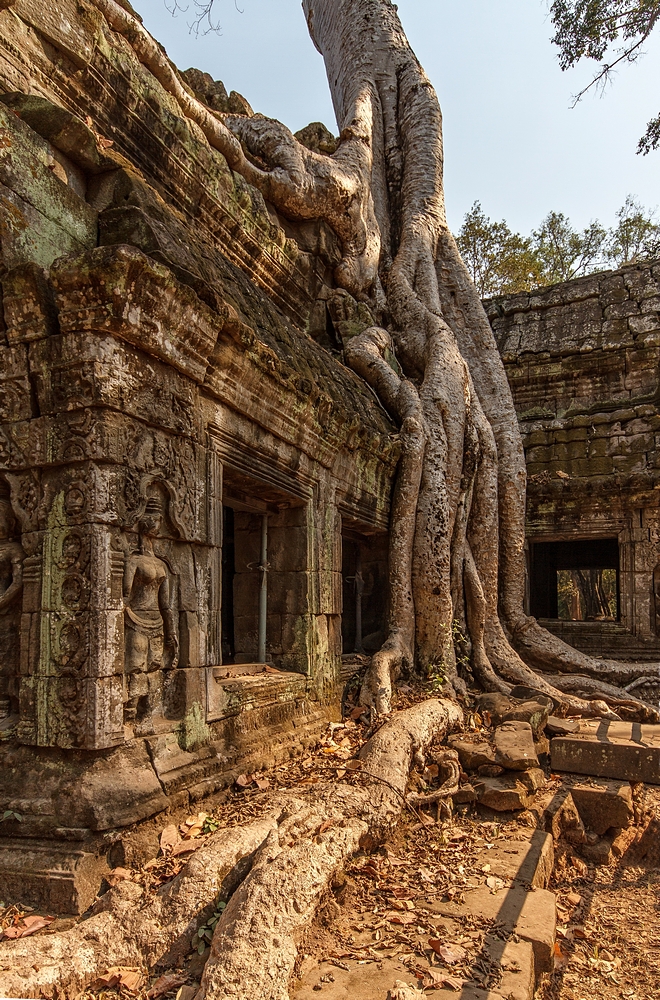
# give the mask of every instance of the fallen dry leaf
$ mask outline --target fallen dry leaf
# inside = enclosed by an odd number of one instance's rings
[[[121,881],[131,879],[131,870],[121,867],[117,867],[109,872],[106,876],[106,880],[111,887],[115,886]]]
[[[388,922],[400,925],[406,925],[415,923],[417,918],[416,915],[406,910],[405,912],[388,911],[384,914],[385,918]]]
[[[356,759],[351,759],[346,762],[346,769],[352,771],[356,771],[360,770],[363,766],[363,761]]]
[[[174,824],[170,824],[163,829],[160,838],[160,846],[163,853],[167,849],[172,849],[181,839],[178,829]]]
[[[169,973],[161,976],[156,980],[147,992],[147,997],[151,1000],[156,1000],[163,995],[180,987],[184,984],[187,977],[185,973]]]
[[[433,950],[446,964],[451,965],[459,963],[464,961],[467,955],[466,951],[460,945],[445,944],[439,939],[429,938],[428,943]]]
[[[134,968],[124,967],[111,967],[92,984],[92,989],[96,989],[111,988],[118,985],[124,988],[130,992],[137,992],[142,984],[144,978],[140,972]]]
[[[187,840],[189,841],[182,841],[175,846],[172,850],[172,857],[176,857],[187,853],[191,853],[197,850],[201,845],[201,841],[194,842]]]
[[[46,927],[54,920],[54,917],[32,915],[34,916],[25,916],[16,924],[5,929],[1,937],[3,936],[8,939],[15,939],[29,936]]]
[[[425,989],[441,988],[445,986],[455,991],[461,990],[465,981],[444,972],[431,968],[424,971],[424,976],[422,984]]]
[[[248,787],[252,784],[253,780],[253,775],[240,774],[236,779],[236,783],[239,787],[244,788]]]

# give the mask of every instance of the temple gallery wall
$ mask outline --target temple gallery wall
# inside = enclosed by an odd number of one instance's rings
[[[391,495],[399,454],[398,431],[369,389],[343,362],[342,348],[365,324],[362,307],[332,281],[339,251],[324,224],[292,225],[224,162],[95,8],[81,0],[19,0],[0,16],[0,810],[20,815],[0,823],[0,895],[63,912],[80,912],[93,900],[104,871],[147,855],[163,810],[176,816],[231,784],[241,772],[258,770],[310,743],[335,712],[356,655],[380,648],[387,617],[387,543]],[[529,476],[529,610],[590,651],[615,645],[623,656],[660,658],[660,472],[656,452],[660,319],[660,265],[646,264],[487,304],[511,383],[525,439]],[[246,101],[195,70],[182,78],[209,106],[226,99],[250,114]]]

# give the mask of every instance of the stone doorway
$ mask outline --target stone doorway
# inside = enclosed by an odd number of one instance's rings
[[[531,543],[530,564],[530,610],[533,617],[566,621],[589,621],[616,622],[620,619],[619,546],[617,538],[567,540]]]
[[[342,653],[347,654],[356,653],[371,654],[380,648],[386,637],[387,618],[388,538],[386,533],[367,533],[354,526],[344,524],[342,530]]]
[[[304,638],[309,610],[309,581],[310,575],[307,518],[307,505],[299,499],[267,484],[224,468],[223,485],[222,608],[222,659],[224,664],[268,663],[281,669],[305,671],[305,665],[296,663],[296,654]]]

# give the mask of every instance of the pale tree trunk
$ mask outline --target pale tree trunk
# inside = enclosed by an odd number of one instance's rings
[[[387,0],[303,0],[311,38],[324,57],[341,137],[333,156],[309,151],[280,123],[269,118],[213,114],[191,95],[166,57],[142,27],[114,0],[95,0],[112,26],[128,38],[136,52],[220,152],[290,220],[323,219],[339,237],[343,258],[335,270],[335,283],[370,308],[374,325],[350,341],[345,352],[348,363],[373,386],[388,410],[401,423],[402,457],[393,498],[390,549],[390,617],[387,641],[374,658],[362,688],[362,701],[384,714],[391,709],[392,682],[403,669],[442,670],[453,689],[462,687],[456,671],[453,636],[456,623],[467,632],[475,677],[487,689],[505,691],[521,683],[553,695],[565,711],[606,716],[611,698],[609,668],[561,642],[523,613],[526,470],[520,431],[505,371],[479,296],[448,229],[444,207],[442,119],[436,94],[405,38],[394,5]],[[593,679],[588,700],[552,684],[537,671],[586,674]],[[626,712],[641,718],[658,718],[656,709],[627,694]],[[394,347],[400,371],[388,362]]]

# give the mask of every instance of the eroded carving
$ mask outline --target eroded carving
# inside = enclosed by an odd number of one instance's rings
[[[8,486],[2,489],[4,484],[0,484],[0,714],[5,716],[18,710],[18,679],[20,644],[20,626],[21,610],[20,597],[23,587],[23,562],[26,555],[18,538],[18,528],[17,521],[10,503]]]
[[[149,729],[155,715],[162,714],[163,668],[175,668],[178,661],[178,642],[172,601],[171,572],[167,562],[154,553],[154,540],[159,536],[166,511],[166,491],[161,484],[153,484],[144,504],[144,510],[138,522],[139,548],[127,556],[124,570],[125,644],[124,653],[125,689],[125,721],[141,723],[143,731]]]

